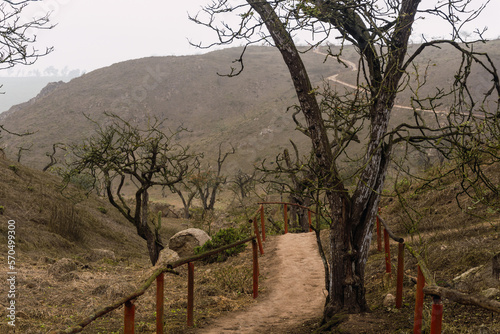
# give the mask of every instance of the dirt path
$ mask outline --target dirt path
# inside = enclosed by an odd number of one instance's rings
[[[324,285],[324,268],[320,257],[318,253],[314,233],[300,234],[292,234],[291,233],[268,240],[265,245],[265,254],[259,260],[261,264],[261,275],[265,278],[264,283],[267,292],[257,298],[256,303],[244,311],[230,314],[218,319],[210,327],[198,330],[197,333],[217,334],[224,333],[281,333],[282,328],[301,324],[307,321],[321,316],[325,300]]]

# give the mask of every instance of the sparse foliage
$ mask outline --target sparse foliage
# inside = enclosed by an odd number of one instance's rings
[[[115,115],[108,115],[108,125],[102,126],[97,124],[97,133],[79,145],[75,145],[70,148],[75,158],[66,174],[66,181],[81,173],[86,173],[92,176],[95,186],[98,181],[102,181],[108,198],[111,204],[118,209],[121,214],[136,227],[138,235],[147,241],[149,254],[152,264],[156,263],[160,252],[164,247],[157,229],[151,229],[152,222],[148,221],[149,189],[154,186],[169,187],[181,181],[188,174],[190,161],[194,158],[186,149],[174,141],[176,133],[165,134],[161,129],[164,121],[155,120],[151,121],[148,129],[141,129],[131,123]],[[133,180],[136,187],[134,205],[130,205],[124,196],[123,191],[125,180],[129,177]]]

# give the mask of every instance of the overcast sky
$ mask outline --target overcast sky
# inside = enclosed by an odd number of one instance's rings
[[[202,4],[208,4],[213,0],[141,0],[43,0],[29,5],[28,15],[40,15],[48,11],[52,12],[51,19],[57,26],[51,30],[38,32],[39,46],[51,46],[55,49],[53,53],[39,60],[35,66],[23,67],[23,71],[37,69],[41,71],[50,66],[61,69],[67,66],[69,70],[76,69],[89,71],[125,60],[150,56],[185,55],[205,52],[189,45],[188,39],[197,42],[201,40],[207,41],[214,37],[209,30],[188,20],[187,13],[195,14]],[[500,0],[492,0],[488,8],[476,22],[477,27],[489,27],[488,38],[498,38],[500,34],[500,26],[498,16],[500,12]],[[415,27],[419,33],[424,33],[427,37],[446,36],[447,32],[443,27],[436,25],[429,20],[419,20]],[[434,3],[439,0],[424,0],[424,3]],[[420,41],[420,37],[412,37],[416,42]],[[472,0],[478,4],[485,0]],[[475,27],[469,27],[467,31],[473,31]],[[22,69],[16,67],[15,72]]]

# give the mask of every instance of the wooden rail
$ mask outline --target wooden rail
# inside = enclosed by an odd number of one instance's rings
[[[258,202],[260,208],[256,211],[258,212],[260,211],[261,226],[262,236],[263,242],[266,239],[265,234],[264,208],[264,205],[271,205],[275,204],[279,205],[283,205],[284,227],[284,233],[287,234],[288,232],[288,206],[293,206],[301,208],[307,211],[308,216],[309,232],[312,232],[312,222],[311,213],[316,213],[308,207],[293,203],[283,202],[271,201],[273,202]]]
[[[152,282],[156,280],[157,285],[156,304],[157,302],[156,323],[156,333],[163,333],[163,301],[164,272],[168,272],[177,274],[173,269],[188,263],[188,299],[187,322],[187,326],[193,326],[193,306],[194,272],[194,262],[248,242],[252,242],[253,276],[253,297],[257,299],[258,293],[258,277],[259,273],[258,258],[258,234],[239,241],[205,253],[181,259],[156,269],[149,278],[145,281],[141,287],[128,296],[122,298],[112,304],[102,308],[84,319],[74,326],[64,330],[51,332],[51,333],[66,334],[79,333],[88,325],[97,319],[118,308],[124,305],[124,334],[134,334],[135,305],[134,301],[143,294],[151,286]],[[260,245],[261,251],[263,255],[262,245]],[[257,228],[256,232],[259,232]]]
[[[194,298],[194,262],[198,261],[226,250],[249,242],[252,242],[253,298],[257,298],[258,294],[258,280],[259,276],[258,253],[264,254],[263,244],[262,243],[265,239],[264,205],[269,204],[280,204],[284,206],[284,219],[285,233],[288,233],[288,225],[287,206],[296,206],[307,210],[310,230],[312,231],[311,210],[307,207],[292,203],[278,202],[259,202],[260,207],[256,212],[255,218],[251,221],[253,235],[243,240],[197,255],[180,259],[176,261],[155,269],[150,277],[134,292],[105,307],[101,308],[72,327],[59,331],[54,331],[50,333],[66,334],[78,333],[95,320],[124,305],[124,334],[133,334],[135,330],[134,322],[135,318],[135,308],[134,301],[144,293],[156,279],[156,333],[163,333],[164,301],[164,273],[168,273],[179,274],[173,270],[185,264],[188,264],[188,287],[187,326],[194,326],[193,312]],[[261,226],[260,232],[257,220],[257,214],[260,214]]]
[[[380,228],[380,222],[384,228],[384,245],[386,270],[386,274],[391,274],[391,267],[390,246],[389,244],[390,238],[398,243],[398,262],[397,273],[396,296],[396,308],[400,309],[402,305],[403,282],[404,276],[404,256],[405,244],[404,239],[395,235],[388,227],[380,216],[380,213],[377,217],[377,245],[381,245]],[[417,281],[416,296],[414,316],[414,323],[413,334],[421,334],[422,330],[423,316],[423,305],[424,297],[425,277],[423,271],[424,270],[419,264],[417,267]],[[431,319],[431,334],[441,334],[443,307],[439,296],[433,296],[433,303]],[[380,246],[378,246],[378,250],[381,251]]]

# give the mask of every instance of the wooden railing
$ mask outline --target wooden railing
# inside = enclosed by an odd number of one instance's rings
[[[258,279],[259,275],[258,254],[264,255],[263,242],[266,238],[265,231],[265,222],[264,205],[269,204],[278,204],[283,205],[284,211],[284,231],[288,234],[288,206],[297,206],[308,211],[309,227],[311,232],[311,213],[315,213],[307,207],[296,204],[283,202],[260,202],[254,218],[249,221],[253,227],[253,235],[245,239],[205,253],[182,259],[158,268],[152,274],[141,286],[141,287],[129,295],[120,299],[112,304],[98,310],[74,326],[61,331],[51,332],[54,333],[63,334],[78,333],[95,320],[124,305],[124,334],[133,334],[135,330],[135,300],[146,292],[146,291],[156,279],[156,333],[163,333],[164,301],[164,273],[168,272],[178,274],[173,270],[187,263],[188,269],[188,287],[187,318],[187,326],[190,327],[194,325],[193,311],[194,299],[194,262],[198,261],[226,250],[249,242],[252,242],[253,298],[257,298],[258,294]],[[261,230],[259,231],[257,215],[260,214]]]
[[[88,325],[97,319],[114,310],[124,305],[124,334],[134,334],[134,328],[135,308],[134,301],[143,294],[151,286],[152,282],[156,280],[156,285],[157,289],[156,296],[156,333],[163,333],[164,297],[164,272],[176,273],[174,269],[185,264],[188,264],[188,294],[187,317],[187,326],[193,326],[194,322],[193,316],[194,267],[194,262],[198,261],[226,250],[249,242],[252,242],[253,298],[257,298],[258,294],[258,278],[259,274],[258,257],[258,249],[260,249],[260,253],[263,254],[263,247],[261,242],[257,224],[254,224],[255,231],[255,235],[245,239],[205,253],[182,259],[156,269],[150,277],[143,283],[141,287],[128,296],[124,297],[110,305],[103,307],[74,326],[62,331],[52,332],[62,334],[79,333]]]
[[[283,205],[284,225],[284,233],[287,234],[288,232],[288,207],[293,206],[301,208],[307,210],[308,216],[309,232],[312,232],[312,222],[311,213],[316,213],[308,208],[308,207],[293,203],[281,202],[259,202],[260,208],[256,211],[256,215],[260,213],[261,228],[263,241],[267,240],[266,239],[265,217],[264,210],[264,205],[272,205],[274,204]],[[257,220],[256,216],[253,220]]]
[[[390,238],[398,243],[398,261],[396,287],[396,308],[400,309],[402,305],[403,286],[404,274],[404,256],[405,244],[404,239],[395,235],[388,227],[380,216],[380,213],[377,217],[377,247],[379,251],[382,251],[381,228],[382,223],[384,230],[384,243],[385,259],[386,275],[391,276],[391,269]],[[425,279],[420,264],[417,267],[417,283],[415,307],[414,318],[414,334],[420,334],[422,331],[423,315],[423,307]],[[439,296],[433,294],[433,302],[431,318],[431,325],[430,334],[440,334],[442,325],[443,305]]]

